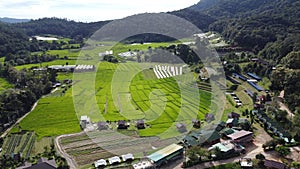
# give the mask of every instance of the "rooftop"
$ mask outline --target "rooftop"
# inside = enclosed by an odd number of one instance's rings
[[[106,166],[107,164],[106,160],[102,159],[99,160],[95,162],[94,163],[94,164],[96,168],[100,166]]]
[[[154,162],[156,162],[176,152],[179,150],[183,149],[183,147],[179,145],[176,144],[172,144],[168,146],[148,156],[147,157]]]
[[[121,162],[121,159],[117,156],[115,156],[108,159],[108,160],[110,164],[119,163]]]
[[[265,160],[264,165],[265,166],[270,168],[281,169],[286,169],[286,166],[282,163],[275,161],[269,160]]]
[[[245,136],[247,136],[251,134],[253,134],[253,133],[249,131],[241,130],[242,131],[238,131],[232,134],[231,134],[227,136],[233,140],[235,140],[241,138]]]
[[[240,161],[241,168],[242,167],[252,167],[253,165],[253,163],[251,159],[249,158],[242,158]]]
[[[208,150],[212,150],[216,148],[217,147],[223,152],[227,152],[235,148],[235,145],[227,141],[225,142],[215,144],[208,149]]]
[[[121,156],[123,161],[132,160],[134,160],[134,158],[133,154],[128,153],[128,154],[123,155]]]

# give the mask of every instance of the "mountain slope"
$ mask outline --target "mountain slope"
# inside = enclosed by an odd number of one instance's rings
[[[0,56],[3,56],[7,54],[8,53],[14,53],[21,50],[25,49],[28,44],[28,42],[29,38],[21,31],[8,24],[0,23]]]
[[[32,20],[28,22],[15,24],[15,26],[23,30],[27,35],[31,36],[36,35],[47,34],[51,34],[60,36],[73,38],[76,37],[87,37],[91,35],[96,31],[102,27],[104,25],[110,21],[102,21],[98,22],[88,23],[77,22],[65,19],[53,18],[41,18],[43,19]]]
[[[12,18],[4,17],[0,17],[0,22],[9,23],[18,23],[27,22],[31,20],[29,19],[20,19]]]

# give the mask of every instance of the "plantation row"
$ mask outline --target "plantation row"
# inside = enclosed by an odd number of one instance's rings
[[[11,134],[4,144],[3,149],[4,154],[6,154],[10,155],[14,153],[20,153],[24,156],[23,157],[27,158],[29,157],[33,147],[34,146],[35,138],[34,134],[31,132],[24,134]]]

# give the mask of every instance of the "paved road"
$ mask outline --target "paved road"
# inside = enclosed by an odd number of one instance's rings
[[[60,140],[61,139],[65,137],[77,136],[82,134],[86,132],[83,131],[79,133],[70,134],[62,135],[55,138],[55,144],[56,148],[61,156],[65,158],[70,168],[71,169],[77,169],[77,165],[75,161],[70,155],[65,152],[59,142]]]

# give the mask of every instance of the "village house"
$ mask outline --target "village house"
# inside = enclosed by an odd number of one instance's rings
[[[181,133],[183,133],[187,131],[186,128],[185,124],[181,123],[177,123],[176,126],[177,130]]]
[[[195,128],[200,128],[201,126],[201,122],[199,120],[195,119],[192,120],[193,126]]]
[[[247,143],[252,141],[253,139],[253,132],[242,130],[229,135],[227,135],[227,138],[231,139],[233,142],[238,143]]]
[[[145,125],[144,120],[138,120],[137,123],[137,128],[140,129],[145,129]]]
[[[118,125],[118,129],[127,129],[129,127],[129,123],[127,123],[123,120],[119,120],[117,124]]]
[[[108,125],[107,122],[98,122],[97,125],[98,128],[96,129],[100,130],[104,130],[108,129]]]

